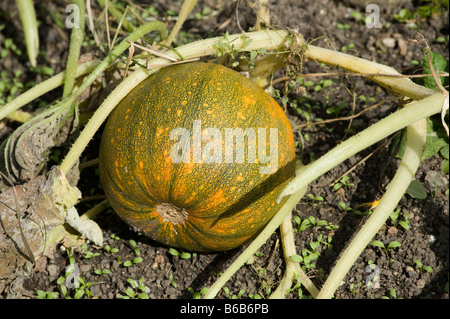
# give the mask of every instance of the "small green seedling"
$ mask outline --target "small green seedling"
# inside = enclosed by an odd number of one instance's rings
[[[57,292],[46,292],[41,290],[37,290],[36,292],[37,296],[37,299],[55,299],[59,297],[59,293]]]
[[[110,245],[106,244],[104,247],[105,250],[109,253],[114,254],[112,253],[116,253],[120,250],[116,248],[111,248]]]
[[[244,295],[245,291],[244,289],[241,289],[238,293],[237,295],[233,294],[230,293],[229,288],[225,286],[223,289],[224,292],[227,297],[227,298],[232,299],[238,299]]]
[[[354,183],[351,182],[349,176],[343,176],[337,183],[333,185],[333,190],[336,191],[343,187],[346,189],[348,189],[353,186],[354,186]]]
[[[114,234],[112,234],[109,236],[111,239],[118,240],[120,239],[120,237]]]
[[[141,263],[143,260],[142,256],[141,258],[140,255],[140,250],[137,246],[137,243],[132,239],[130,239],[129,242],[133,249],[134,249],[134,253],[136,254],[136,258],[135,258],[132,260],[128,260],[123,263],[123,266],[128,267],[132,266],[132,265]]]
[[[420,274],[421,274],[425,271],[430,273],[430,275],[433,271],[431,267],[429,266],[427,266],[423,265],[423,264],[420,260],[416,259],[414,259],[414,263],[416,263],[416,264],[419,269]]]
[[[318,220],[317,222],[314,216],[310,216],[302,221],[300,217],[298,216],[294,216],[293,219],[296,223],[298,226],[293,230],[298,233],[310,227],[319,228],[319,227],[323,227],[328,230],[333,230],[339,228],[339,227],[330,223],[329,223],[325,220]]]
[[[76,265],[74,256],[72,251],[69,247],[66,251],[69,258],[69,264],[66,268],[64,275],[59,277],[56,282],[60,289],[62,295],[67,299],[80,299],[84,296],[89,298],[93,297],[93,292],[89,289],[93,285],[98,283],[94,282],[86,282],[84,277],[81,277],[79,274],[78,266]],[[74,294],[72,298],[68,289],[73,289]]]
[[[136,255],[139,256],[140,254],[140,250],[137,246],[137,243],[132,239],[130,239],[129,242],[132,247],[133,248]]]
[[[189,258],[194,257],[198,254],[195,253],[192,253],[192,254],[188,252],[179,252],[175,249],[170,247],[169,252],[172,256],[178,256],[182,259],[191,259]]]
[[[390,214],[390,218],[394,227],[397,228],[398,228],[399,225],[406,230],[409,230],[410,228],[410,223],[408,218],[408,214],[406,213],[403,214],[404,220],[399,220],[401,208],[398,208]]]
[[[361,283],[363,282],[360,282],[356,284],[352,283],[349,285],[349,289],[350,293],[352,296],[358,293],[363,284]]]
[[[350,207],[345,204],[344,202],[340,201],[338,204],[338,206],[342,208],[345,212],[349,212],[353,211],[353,208]]]
[[[397,293],[396,293],[395,289],[391,288],[389,290],[389,296],[383,296],[380,298],[385,299],[402,299],[404,298],[397,297]]]
[[[316,196],[312,194],[308,194],[306,195],[312,202],[314,207],[315,206],[316,206],[323,203],[324,202],[324,198],[323,197],[318,195],[319,196]]]
[[[207,293],[208,289],[208,287],[204,287],[204,288],[199,291],[201,292],[195,292],[195,291],[192,287],[188,287],[187,289],[192,295],[194,300],[195,299],[201,299],[203,295],[205,295]]]
[[[94,274],[99,275],[107,275],[112,274],[110,273],[112,272],[107,269],[102,270],[98,269],[96,269],[95,271],[94,269]]]
[[[383,242],[376,240],[375,239],[372,243],[372,246],[382,248],[385,252],[388,257],[389,257],[389,250],[395,248],[400,247],[401,245],[401,243],[397,241],[393,241],[388,244],[388,246],[385,246]]]
[[[149,288],[145,286],[143,282],[143,278],[142,277],[136,281],[132,279],[128,278],[127,281],[129,283],[130,287],[127,288],[125,292],[125,296],[120,295],[122,299],[149,299],[148,292],[149,292]]]
[[[333,105],[327,108],[326,111],[327,114],[334,115],[335,118],[339,117],[340,112],[344,109],[348,108],[349,104],[348,102],[344,101],[342,102],[341,102],[337,105]]]
[[[129,267],[135,264],[138,264],[142,262],[143,260],[143,258],[141,257],[137,257],[132,260],[128,260],[124,262],[123,261],[123,266],[125,267]]]
[[[310,245],[312,251],[306,248],[302,249],[301,254],[301,255],[296,254],[290,257],[292,261],[300,263],[303,263],[302,269],[304,270],[311,269],[315,268],[315,264],[311,263],[315,260],[320,256],[320,253],[316,251],[316,249],[320,243],[315,242],[311,242]]]
[[[169,280],[171,284],[174,288],[177,288],[178,286],[176,282],[175,282],[173,278],[173,274],[171,273],[169,276]]]
[[[83,243],[82,248],[84,252],[85,253],[84,258],[88,259],[99,256],[101,254],[99,253],[94,253],[90,251],[89,252],[86,244],[84,244]]]
[[[201,12],[196,12],[194,16],[196,20],[205,20],[212,11],[209,7],[205,7]]]

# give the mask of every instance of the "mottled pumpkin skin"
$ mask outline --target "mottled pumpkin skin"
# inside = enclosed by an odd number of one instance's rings
[[[100,178],[106,194],[113,208],[122,219],[136,230],[163,244],[192,251],[216,251],[232,249],[246,242],[256,235],[278,210],[284,202],[276,205],[276,198],[294,174],[295,164],[294,140],[291,127],[282,109],[274,100],[252,81],[238,73],[220,65],[198,62],[167,67],[146,79],[125,97],[110,115],[103,134],[100,149]],[[193,135],[193,120],[201,120],[201,129],[218,128],[225,137],[224,128],[248,128],[266,128],[268,145],[270,128],[278,128],[278,170],[272,174],[261,174],[260,168],[268,164],[249,163],[246,150],[244,163],[193,163],[174,163],[169,153],[177,140],[170,140],[171,131],[176,128],[186,128]],[[169,219],[161,217],[161,211],[168,207],[175,207],[182,211],[180,218]],[[193,154],[191,141],[191,160]]]

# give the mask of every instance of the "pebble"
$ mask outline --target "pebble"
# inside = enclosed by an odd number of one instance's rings
[[[437,171],[430,171],[426,173],[425,180],[433,190],[436,185],[439,187],[444,187],[448,186],[448,179],[444,175]]]
[[[420,289],[424,288],[426,283],[424,279],[419,279],[416,284],[418,289]]]
[[[405,270],[408,277],[411,278],[417,278],[418,276],[417,272],[410,266],[407,266]]]
[[[48,265],[47,270],[49,274],[50,277],[56,277],[58,275],[59,271],[59,267],[53,264],[49,264],[51,265]]]
[[[396,40],[393,38],[384,38],[382,41],[383,45],[388,48],[394,48],[396,44]]]
[[[86,273],[90,271],[92,267],[92,265],[88,264],[84,265],[82,265],[80,266],[80,270],[82,273]]]
[[[389,227],[388,231],[387,229],[388,234],[392,235],[396,235],[398,233],[398,229],[396,227],[392,226],[390,227]]]

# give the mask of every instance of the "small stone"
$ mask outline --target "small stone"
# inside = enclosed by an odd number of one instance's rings
[[[53,264],[49,264],[51,265],[48,265],[47,270],[48,272],[50,277],[56,277],[59,271],[59,267]]]
[[[86,273],[90,271],[92,267],[92,265],[88,264],[84,265],[82,265],[80,266],[80,270],[82,273]]]
[[[433,189],[437,186],[438,187],[447,187],[448,185],[448,180],[441,172],[435,171],[428,171],[425,177],[425,181],[427,182],[431,189]]]
[[[398,233],[398,229],[396,227],[392,226],[393,227],[389,227],[389,228],[387,232],[388,232],[388,234],[392,235],[396,235]]]
[[[411,266],[407,266],[405,270],[408,277],[411,278],[417,278],[418,274],[417,273]]]
[[[385,47],[390,48],[394,48],[396,44],[396,40],[393,38],[384,38],[382,41],[382,43]]]
[[[420,278],[417,282],[417,284],[416,284],[418,289],[422,289],[424,288],[426,283],[425,280],[421,279]]]
[[[399,39],[398,40],[398,46],[400,50],[400,55],[405,56],[406,56],[406,55],[408,51],[407,44],[405,40],[401,38]]]

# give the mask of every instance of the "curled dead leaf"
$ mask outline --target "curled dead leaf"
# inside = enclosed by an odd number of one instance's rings
[[[63,104],[59,102],[45,111],[37,115],[14,131],[0,146],[0,168],[10,180],[0,178],[0,191],[4,190],[13,183],[14,185],[23,183],[31,180],[41,174],[43,168],[49,154],[49,150],[53,147],[61,145],[74,130],[77,126],[77,121],[73,115],[73,108],[63,109]]]
[[[22,185],[10,187],[0,195],[0,280],[13,280],[18,277],[26,275],[33,264],[33,260],[37,259],[48,249],[52,248],[63,239],[67,232],[61,230],[69,215],[73,221],[75,215],[79,218],[74,205],[81,196],[81,192],[75,187],[71,186],[62,171],[57,167],[53,167],[47,174],[41,175]],[[96,239],[98,244],[103,239],[98,237],[99,227],[94,221],[89,221],[88,230],[94,229],[94,235],[89,234],[90,237]]]

